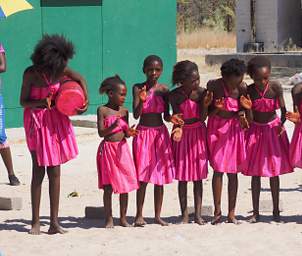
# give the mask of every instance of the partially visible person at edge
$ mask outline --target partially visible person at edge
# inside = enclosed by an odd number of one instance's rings
[[[3,85],[0,77],[0,153],[7,170],[8,174],[9,182],[10,185],[15,186],[20,185],[20,181],[19,180],[16,176],[14,170],[11,153],[10,147],[7,141],[7,138],[5,130],[5,114],[3,98],[2,93],[2,87]],[[6,70],[6,60],[5,51],[2,44],[0,42],[0,73],[4,73]]]

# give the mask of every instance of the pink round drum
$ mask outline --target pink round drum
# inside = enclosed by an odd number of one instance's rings
[[[85,102],[85,98],[83,90],[78,82],[71,80],[64,80],[66,81],[62,82],[56,98],[56,107],[61,113],[66,115],[69,116],[75,115],[77,114],[77,110],[84,107]]]

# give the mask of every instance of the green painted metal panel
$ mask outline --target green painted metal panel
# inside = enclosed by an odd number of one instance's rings
[[[103,54],[104,60],[103,73],[104,77],[117,73],[126,81],[128,88],[128,93],[126,105],[131,110],[132,98],[132,92],[131,88],[133,84],[144,80],[144,75],[142,72],[142,64],[144,59],[147,55],[154,54],[158,55],[163,59],[164,65],[164,72],[160,81],[170,85],[172,68],[176,60],[176,0],[139,0],[130,0],[126,1],[116,0],[103,0],[103,44],[104,50]]]
[[[40,0],[28,1],[33,5],[35,9],[17,13],[8,17],[7,19],[0,19],[0,41],[3,43],[6,50],[7,66],[7,72],[1,75],[3,81],[4,89],[3,93],[6,110],[6,123],[8,127],[19,127],[23,125],[23,118],[22,109],[19,103],[19,98],[22,80],[22,77],[24,69],[31,64],[30,59],[34,44],[41,38],[41,21]]]
[[[70,62],[70,66],[84,75],[88,82],[90,101],[89,113],[95,113],[97,105],[105,102],[105,96],[98,95],[99,82],[105,77],[119,73],[126,82],[129,88],[135,83],[144,79],[141,69],[143,59],[150,54],[157,54],[164,59],[164,72],[161,81],[169,84],[171,75],[172,67],[176,60],[176,0],[139,0],[38,0],[29,0],[35,9],[12,15],[5,20],[0,20],[0,40],[5,46],[7,53],[8,69],[6,73],[1,76],[4,84],[4,98],[6,105],[6,118],[8,127],[22,126],[22,109],[19,104],[19,97],[23,71],[30,63],[30,56],[35,45],[44,33],[62,33],[75,43],[76,53],[74,59]],[[131,108],[131,89],[128,94],[127,107]]]
[[[86,79],[88,84],[90,103],[89,109],[91,112],[95,110],[94,106],[98,105],[100,101],[100,97],[96,92],[96,88],[101,80],[102,76],[101,68],[102,66],[102,14],[101,1],[99,0],[82,1],[76,0],[42,0],[42,29],[44,33],[52,34],[57,33],[62,34],[74,43],[76,52],[76,54],[70,63],[70,66],[81,73]]]

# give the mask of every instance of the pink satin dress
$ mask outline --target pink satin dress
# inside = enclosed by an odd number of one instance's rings
[[[253,122],[246,135],[246,146],[247,156],[246,160],[242,166],[242,173],[248,176],[273,177],[292,172],[293,170],[292,166],[289,160],[289,142],[286,131],[279,136],[278,133],[278,128],[281,124],[280,118],[276,117],[275,119],[267,123],[261,123]],[[269,88],[269,82],[262,93],[258,88],[255,87],[260,97],[252,102],[252,110],[259,112],[273,112],[280,107],[277,99],[265,98],[265,95]]]
[[[55,166],[60,165],[76,157],[78,153],[78,149],[73,127],[68,116],[64,115],[57,110],[55,106],[49,109],[47,108],[24,108],[24,123],[27,145],[30,151],[36,153],[37,161],[39,166]],[[44,77],[48,85],[47,87],[37,87],[31,86],[30,97],[31,100],[41,100],[51,95],[53,101],[54,100],[60,87],[60,83],[52,84]]]
[[[114,142],[103,140],[100,144],[98,148],[96,160],[97,161],[98,179],[98,185],[101,190],[106,185],[111,185],[113,192],[119,194],[127,193],[139,188],[138,182],[137,175],[134,163],[126,139],[120,141]],[[128,125],[124,119],[120,117],[120,125],[113,130],[112,133],[118,133],[126,131],[128,129]],[[115,122],[118,117],[116,116],[107,116],[104,120],[104,127],[107,128],[111,126]]]
[[[240,167],[244,161],[246,156],[244,130],[241,128],[238,116],[238,114],[231,118],[223,118],[217,115],[213,115],[208,118],[207,129],[207,139],[209,154],[209,162],[212,167],[216,172],[236,174],[236,173],[240,172]],[[223,88],[224,90],[224,110],[231,112],[237,112],[240,110],[239,105],[239,99],[231,98],[224,84]]]
[[[291,141],[289,150],[290,160],[293,167],[297,167],[302,168],[302,122],[300,122],[296,124],[295,123],[295,127],[293,135]],[[302,115],[302,100],[299,105],[299,111],[301,117]]]
[[[172,183],[175,174],[175,170],[171,142],[169,133],[165,125],[163,125],[156,127],[149,127],[140,125],[136,128],[139,132],[137,136],[133,140],[133,155],[136,168],[138,175],[139,182],[151,183],[157,185],[162,185]],[[150,113],[163,113],[165,109],[165,103],[162,96],[156,94],[153,86],[148,92],[146,101],[144,103],[142,112],[143,114]]]
[[[185,124],[183,127],[183,132],[181,140],[178,142],[172,141],[172,146],[175,164],[176,174],[174,179],[181,181],[198,181],[207,178],[208,170],[208,155],[207,148],[206,131],[206,127],[204,122],[199,121],[191,124]],[[180,113],[183,114],[183,119],[186,120],[195,118],[200,119],[200,104],[190,99],[187,99],[179,105]]]

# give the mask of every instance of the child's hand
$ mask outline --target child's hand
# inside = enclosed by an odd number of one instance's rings
[[[294,123],[298,123],[301,122],[300,116],[299,112],[286,112],[286,119]]]
[[[120,122],[121,116],[119,115],[117,115],[117,120],[116,118],[115,122],[112,123],[111,127],[114,128],[121,126],[120,125],[121,120]]]
[[[211,103],[212,103],[213,99],[213,92],[207,91],[206,96],[205,95],[203,103],[204,107],[208,108]]]
[[[171,116],[171,118],[170,122],[171,122],[175,125],[180,125],[180,126],[184,125],[184,123],[183,118],[182,120],[183,114],[181,113],[177,113],[179,114],[175,114]]]
[[[88,102],[87,99],[82,108],[78,108],[77,110],[77,114],[79,115],[87,111],[88,107]]]
[[[249,127],[249,123],[247,119],[244,115],[240,115],[239,117],[240,125],[242,129],[249,129],[250,125]]]
[[[139,92],[139,97],[141,102],[145,102],[147,98],[147,95],[146,86],[143,86],[142,90],[141,88]]]
[[[134,137],[138,135],[138,129],[137,131],[134,127],[136,126],[134,125],[129,128],[128,129],[126,132],[127,136],[128,136]]]
[[[242,95],[240,98],[240,103],[243,108],[250,110],[252,107],[252,102],[249,95],[246,96],[248,97],[246,97]]]
[[[177,142],[179,142],[181,140],[183,131],[182,128],[178,127],[177,127],[174,129],[173,130],[171,134],[172,134],[172,139]]]
[[[285,129],[283,125],[282,124],[278,126],[277,129],[278,136],[281,136],[285,131]]]
[[[49,110],[51,108],[52,102],[52,97],[50,94],[45,100],[45,108],[46,106]]]
[[[220,110],[224,110],[224,97],[223,97],[219,99],[216,99],[215,102],[215,107]]]

